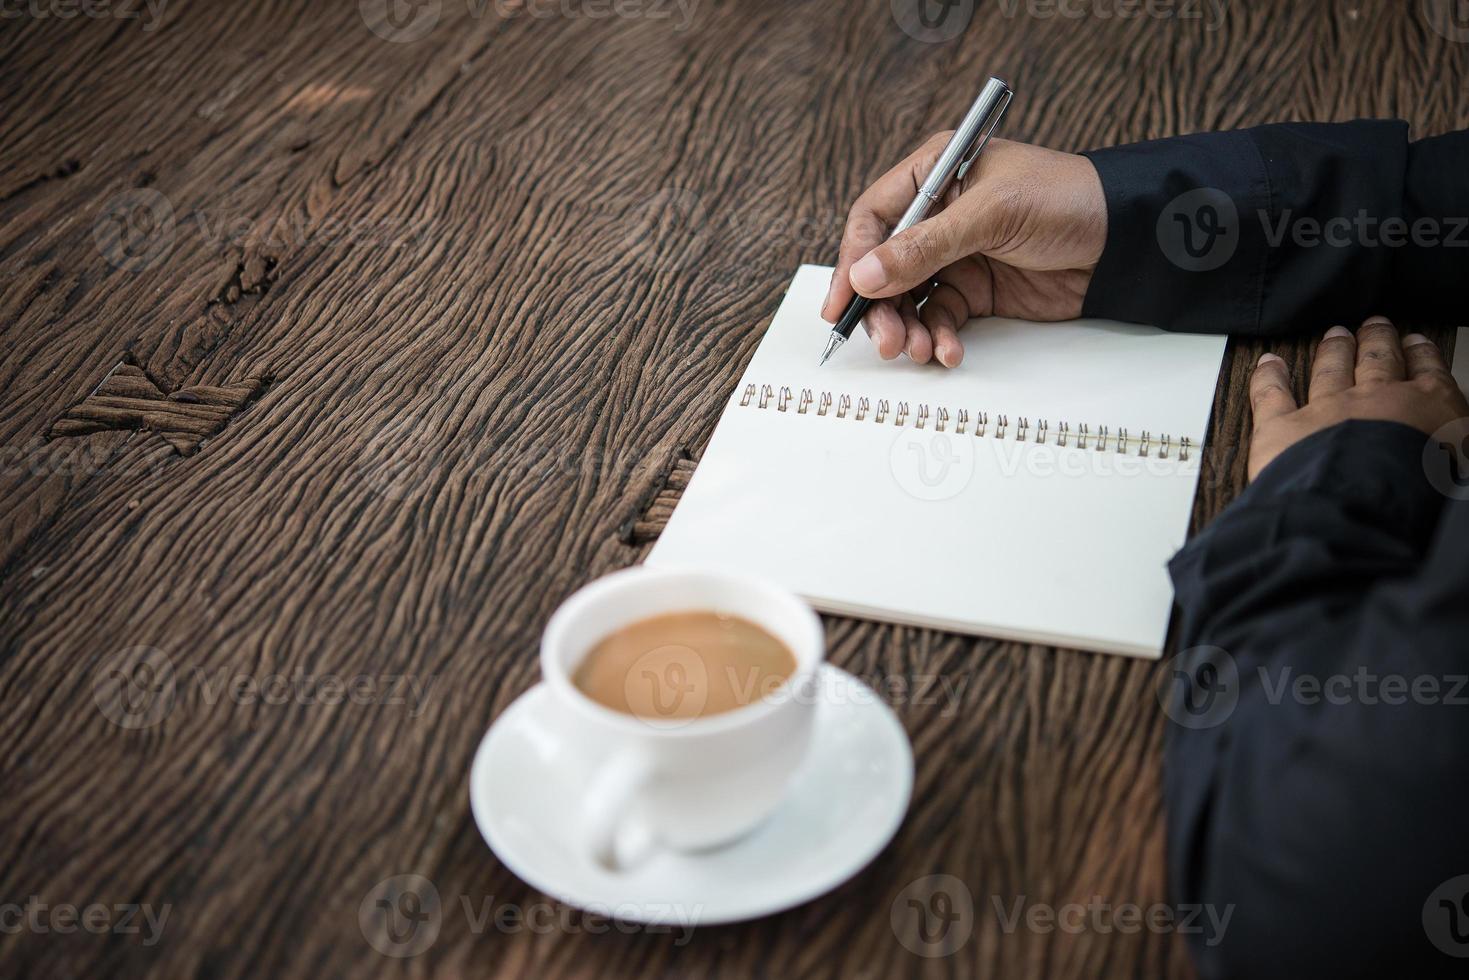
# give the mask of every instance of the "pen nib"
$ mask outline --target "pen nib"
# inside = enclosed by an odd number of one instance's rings
[[[836,350],[843,344],[845,339],[840,334],[833,332],[830,336],[827,345],[821,358],[819,366],[824,365]]]

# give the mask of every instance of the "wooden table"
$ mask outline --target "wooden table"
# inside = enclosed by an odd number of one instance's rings
[[[0,972],[7,976],[768,975],[1188,976],[1184,944],[1169,932],[1005,930],[1001,906],[1165,902],[1156,664],[828,618],[831,660],[879,684],[938,678],[961,691],[956,699],[896,698],[919,760],[913,805],[898,838],[864,873],[832,894],[765,921],[678,934],[625,931],[557,905],[514,879],[483,844],[467,809],[468,762],[489,722],[537,679],[536,639],[549,612],[577,586],[642,557],[795,267],[833,258],[847,205],[868,181],[962,111],[985,72],[1006,73],[1020,92],[1006,135],[1066,149],[1274,120],[1403,115],[1424,135],[1469,124],[1469,48],[1430,31],[1416,3],[1241,3],[1176,17],[1046,16],[1048,4],[985,0],[960,39],[928,43],[900,31],[887,1],[608,6],[596,0],[441,0],[385,20],[382,0],[333,3],[171,3],[134,21],[47,5],[5,14],[0,188],[0,448],[1,902],[26,912],[26,925],[0,907]],[[1242,485],[1243,379],[1261,344],[1238,343],[1223,372],[1196,523],[1217,512]],[[400,958],[358,916],[414,873],[437,890],[433,941]],[[943,892],[959,911],[945,955],[929,957],[907,899]],[[70,933],[62,906],[108,908]],[[1276,344],[1301,367],[1306,343]]]

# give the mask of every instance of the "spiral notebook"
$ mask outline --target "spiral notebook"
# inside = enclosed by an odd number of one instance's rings
[[[829,327],[818,315],[832,270],[809,265],[801,267],[723,414],[693,477],[647,561],[651,565],[724,569],[770,579],[802,595],[822,611],[1044,644],[1157,658],[1165,640],[1173,600],[1166,564],[1186,536],[1225,339],[1096,320],[1041,324],[987,317],[964,330],[965,357],[959,369],[881,360],[860,331],[823,366],[817,364]]]

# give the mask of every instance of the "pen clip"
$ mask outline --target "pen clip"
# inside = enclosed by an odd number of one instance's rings
[[[992,114],[988,125],[980,134],[974,143],[961,160],[959,167],[955,175],[955,180],[962,180],[971,166],[977,159],[991,137],[1008,107],[1013,96],[1013,91],[1007,89],[1004,93],[1000,102]]]

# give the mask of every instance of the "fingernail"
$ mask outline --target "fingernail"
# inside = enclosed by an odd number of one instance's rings
[[[869,294],[879,290],[886,284],[886,274],[880,261],[874,254],[869,253],[852,266],[849,275],[849,279],[856,290],[861,293]]]
[[[1331,328],[1324,335],[1325,339],[1352,336],[1351,331],[1343,326],[1338,325]]]
[[[1266,353],[1261,355],[1256,365],[1259,366],[1272,361],[1278,361],[1283,363],[1283,359],[1277,355],[1272,353]]]
[[[830,305],[835,289],[835,274],[830,283],[821,307],[823,311]]]
[[[948,345],[937,345],[935,349],[935,355],[941,363],[946,366],[950,366],[949,362],[950,358],[951,350]]]
[[[1384,325],[1389,326],[1393,326],[1392,321],[1386,317],[1378,315],[1368,318],[1362,326]]]
[[[1424,335],[1417,333],[1411,333],[1403,338],[1402,343],[1404,347],[1411,347],[1432,342]]]

